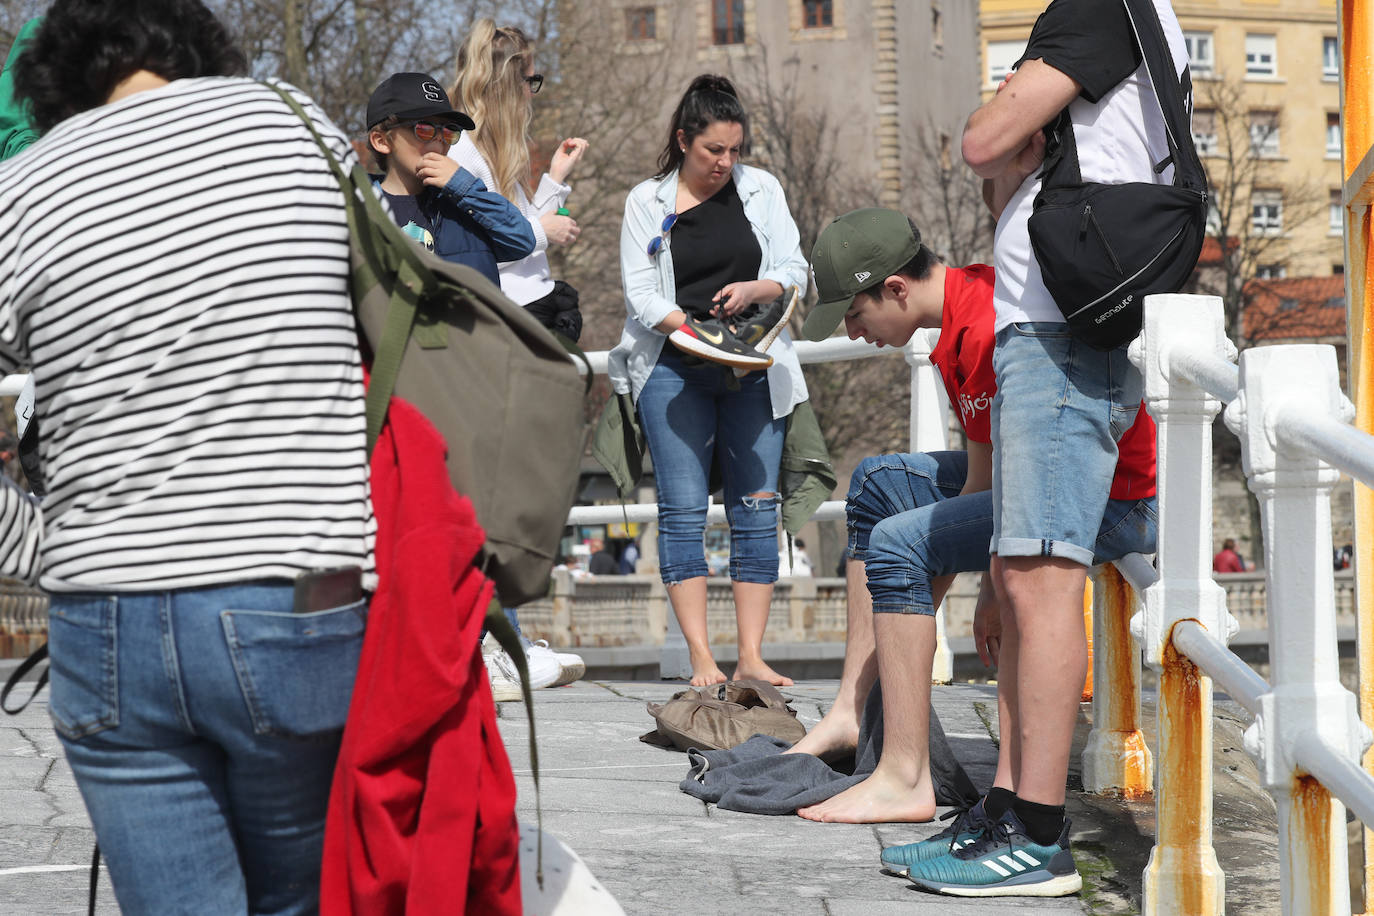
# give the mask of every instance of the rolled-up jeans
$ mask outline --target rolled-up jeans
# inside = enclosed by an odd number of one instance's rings
[[[719,364],[686,358],[679,350],[667,344],[640,393],[636,406],[653,463],[659,511],[658,551],[661,578],[667,585],[709,575],[703,544],[713,457],[719,462],[724,482],[724,504],[731,535],[730,579],[741,582],[774,583],[778,575],[777,525],[778,485],[786,418],[773,418],[767,372],[755,371],[737,379],[732,370]]]
[[[853,473],[847,499],[848,555],[864,562],[874,613],[934,614],[931,580],[960,572],[983,571],[989,568],[989,543],[993,526],[993,496],[990,490],[959,496],[967,473],[966,452],[942,452],[884,455],[866,458]],[[1095,547],[1094,563],[1107,562],[1133,552],[1154,552],[1157,526],[1155,498],[1135,500],[1108,500]]]
[[[331,780],[358,662],[367,612],[366,601],[314,613],[291,613],[293,588],[285,579],[225,586],[150,593],[54,593],[50,597],[51,714],[93,824],[122,911],[126,914],[307,914],[318,910],[323,833]]]

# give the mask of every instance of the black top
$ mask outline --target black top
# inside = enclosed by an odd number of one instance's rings
[[[747,219],[734,182],[730,179],[721,190],[707,200],[681,214],[671,230],[671,249],[676,287],[676,304],[688,314],[698,319],[708,317],[714,295],[727,283],[757,279],[762,256],[761,249]]]
[[[1093,104],[1099,102],[1104,95],[1138,68],[1142,59],[1124,4],[1118,0],[1054,0],[1037,19],[1032,31],[1022,61],[1038,59],[1080,83],[1082,97]]]

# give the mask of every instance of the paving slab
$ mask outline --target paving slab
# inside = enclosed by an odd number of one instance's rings
[[[1151,800],[1128,802],[1069,793],[1075,850],[1086,883],[1083,895],[1055,900],[963,900],[932,895],[879,871],[878,854],[884,846],[927,838],[946,824],[839,825],[721,811],[679,791],[687,769],[685,755],[642,743],[637,737],[653,726],[643,704],[664,701],[684,687],[679,683],[606,681],[536,692],[535,704],[545,828],[577,850],[630,916],[637,914],[863,916],[1029,912],[1054,915],[1138,913],[1140,880],[1155,824]],[[44,695],[22,714],[0,722],[0,916],[39,916],[85,913],[92,832],[47,714]],[[1265,915],[1279,912],[1273,805],[1255,786],[1253,765],[1238,748],[1245,716],[1218,703],[1215,812],[1217,855],[1227,876],[1228,911]],[[995,768],[996,694],[993,685],[969,684],[934,688],[933,700],[952,747],[977,785],[989,785]],[[520,819],[534,822],[534,798],[528,751],[529,729],[522,703],[500,703],[500,730],[516,776]],[[804,724],[813,725],[833,702],[837,682],[809,681],[784,690]],[[107,878],[103,874],[97,913],[117,913]],[[1144,704],[1148,743],[1154,748],[1153,706],[1148,696]]]

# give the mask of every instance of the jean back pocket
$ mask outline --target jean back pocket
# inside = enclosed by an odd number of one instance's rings
[[[112,596],[66,596],[55,594],[50,597],[49,620],[50,696],[49,712],[56,730],[66,738],[76,740],[119,725],[117,634],[117,600]]]
[[[287,613],[250,610],[223,610],[220,617],[238,681],[257,734],[298,738],[331,737],[344,726],[360,655],[367,614],[367,600],[348,605],[315,613]]]

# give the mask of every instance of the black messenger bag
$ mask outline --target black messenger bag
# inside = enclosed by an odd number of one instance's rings
[[[1098,349],[1112,349],[1135,339],[1143,325],[1143,301],[1146,295],[1181,291],[1196,265],[1206,231],[1207,182],[1191,136],[1191,78],[1186,68],[1179,80],[1152,0],[1124,0],[1165,123],[1169,157],[1154,167],[1157,174],[1174,165],[1173,185],[1138,182],[1105,184],[1082,181],[1069,111],[1065,109],[1057,118],[1028,227],[1030,241],[1045,284],[1075,337]]]

